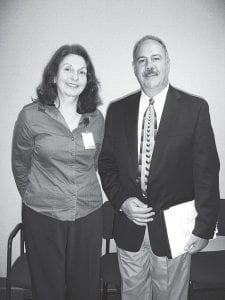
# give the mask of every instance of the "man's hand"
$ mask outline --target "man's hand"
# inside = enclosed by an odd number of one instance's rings
[[[189,240],[185,246],[184,250],[190,253],[191,254],[195,253],[200,251],[207,246],[208,242],[208,240],[206,239],[204,239],[194,235],[195,234],[191,234]]]
[[[144,226],[149,222],[153,220],[153,218],[152,218],[155,214],[152,210],[152,209],[153,208],[149,207],[138,199],[134,197],[130,197],[122,204],[121,208],[128,218],[136,224],[139,225]]]

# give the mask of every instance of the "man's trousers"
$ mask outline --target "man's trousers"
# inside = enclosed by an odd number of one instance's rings
[[[169,259],[166,257],[158,257],[153,253],[150,245],[148,231],[146,226],[145,236],[141,247],[138,252],[131,252],[118,248],[118,256],[120,271],[122,279],[122,300],[187,300],[189,283],[190,267],[191,255],[187,253],[173,259]]]

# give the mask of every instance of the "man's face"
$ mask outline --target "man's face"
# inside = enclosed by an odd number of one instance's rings
[[[153,97],[159,93],[165,88],[169,81],[168,74],[169,76],[169,68],[170,64],[169,62],[169,58],[165,51],[163,47],[159,42],[152,40],[146,40],[139,46],[136,52],[136,56],[133,63],[134,72],[140,84],[143,91],[149,96]]]

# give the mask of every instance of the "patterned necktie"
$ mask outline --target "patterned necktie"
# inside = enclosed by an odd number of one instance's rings
[[[142,129],[140,148],[139,165],[139,172],[141,179],[141,187],[143,195],[146,196],[148,179],[150,167],[151,160],[153,152],[155,141],[155,136],[157,132],[157,120],[156,115],[153,104],[154,104],[154,99],[150,99],[148,108],[147,108],[143,118]]]

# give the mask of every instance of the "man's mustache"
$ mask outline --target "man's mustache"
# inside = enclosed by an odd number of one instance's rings
[[[157,75],[160,73],[158,71],[153,68],[151,68],[146,70],[145,70],[143,74],[143,76],[152,76]]]

